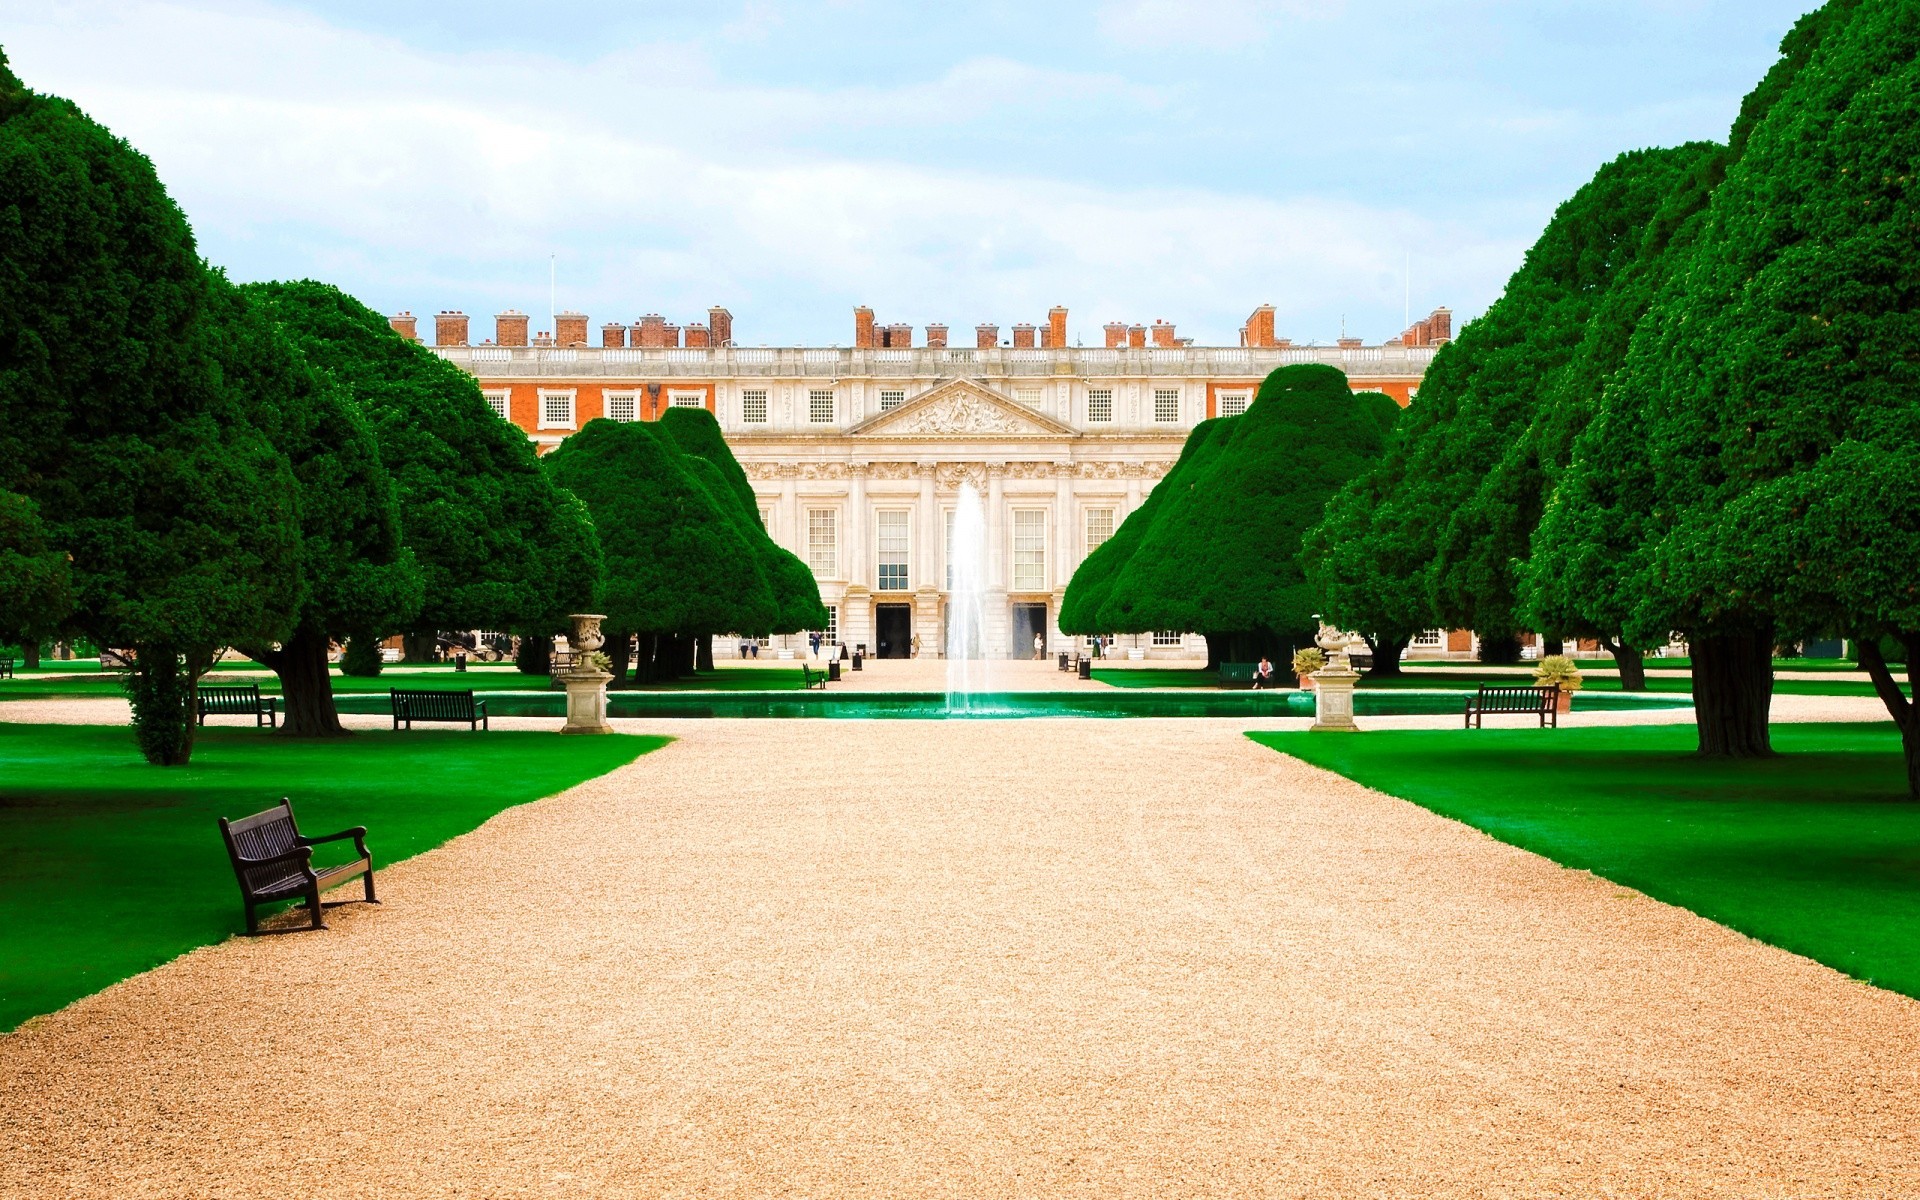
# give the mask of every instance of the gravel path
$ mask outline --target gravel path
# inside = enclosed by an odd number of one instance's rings
[[[1025,721],[1000,722],[633,722],[682,740],[560,797],[505,813],[472,835],[383,874],[384,906],[334,909],[331,932],[227,943],[197,952],[0,1038],[0,1195],[11,1197],[1230,1196],[1920,1196],[1920,1006],[1253,745],[1235,721]]]

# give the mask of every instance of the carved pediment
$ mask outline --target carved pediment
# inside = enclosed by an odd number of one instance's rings
[[[1038,437],[1053,439],[1075,436],[1073,429],[971,381],[954,381],[936,387],[901,407],[868,419],[848,430],[850,436],[930,438],[979,437],[985,438]]]

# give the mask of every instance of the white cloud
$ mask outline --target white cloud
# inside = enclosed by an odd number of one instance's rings
[[[716,301],[734,308],[743,342],[845,339],[849,303],[872,303],[886,319],[948,322],[1037,320],[1051,302],[1075,305],[1075,332],[1094,341],[1101,320],[1167,318],[1210,340],[1227,341],[1256,303],[1275,302],[1292,336],[1330,338],[1336,330],[1288,323],[1325,310],[1328,295],[1398,316],[1402,253],[1415,246],[1422,276],[1496,287],[1521,248],[1418,213],[1308,198],[1277,200],[1174,186],[1103,186],[977,164],[943,167],[795,148],[780,133],[826,122],[961,125],[1062,96],[1086,103],[1151,107],[1156,94],[1104,76],[1046,71],[1003,59],[971,59],[924,83],[830,92],[720,83],[697,47],[625,49],[582,69],[532,54],[439,54],[258,5],[211,11],[156,4],[41,11],[9,35],[16,69],[31,85],[68,95],[153,157],[213,257],[242,277],[329,277],[381,307],[541,310],[549,252],[561,261],[561,303],[613,321],[656,310],[689,319]],[[631,85],[643,63],[651,81],[668,74],[673,87]]]
[[[1198,45],[1216,49],[1228,49],[1264,42],[1284,24],[1336,18],[1346,10],[1345,0],[1108,0],[1095,18],[1102,36],[1121,44],[1138,47]]]

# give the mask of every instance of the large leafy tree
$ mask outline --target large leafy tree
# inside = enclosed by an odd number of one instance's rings
[[[732,494],[720,500],[699,476],[704,473],[724,489],[712,464],[682,454],[674,443],[643,424],[595,420],[583,427],[542,462],[556,483],[581,499],[590,514],[605,558],[599,598],[605,630],[616,647],[633,634],[642,636],[644,668],[676,675],[691,666],[694,638],[717,631],[762,628],[771,623],[776,606],[753,550],[739,526]]]
[[[1767,755],[1772,648],[1806,613],[1782,604],[1779,587],[1752,585],[1760,545],[1728,541],[1723,514],[1756,483],[1790,473],[1788,463],[1810,464],[1846,437],[1834,404],[1842,392],[1833,352],[1845,339],[1822,342],[1812,332],[1844,308],[1851,283],[1844,271],[1868,268],[1824,248],[1837,242],[1836,220],[1872,222],[1873,210],[1850,195],[1855,210],[1822,222],[1792,189],[1808,187],[1819,172],[1847,167],[1847,127],[1832,104],[1810,118],[1807,98],[1843,75],[1851,86],[1868,86],[1896,60],[1826,47],[1861,13],[1906,9],[1845,1],[1804,17],[1783,42],[1781,59],[1746,101],[1721,160],[1724,179],[1674,228],[1654,276],[1659,288],[1633,329],[1620,369],[1606,382],[1593,420],[1577,437],[1569,466],[1544,508],[1531,573],[1543,606],[1584,610],[1590,619],[1619,621],[1626,638],[1650,643],[1678,630],[1690,643],[1701,753],[1731,756]],[[1814,261],[1834,273],[1821,281],[1798,273]],[[1806,356],[1815,343],[1828,355],[1807,370]]]
[[[668,408],[656,425],[658,432],[671,439],[684,454],[711,467],[712,475],[702,477],[713,496],[733,513],[738,528],[751,547],[775,602],[772,617],[765,627],[738,627],[723,631],[745,634],[784,634],[823,628],[828,620],[813,572],[796,555],[775,543],[760,522],[757,498],[743,470],[727,445],[716,418],[703,408]],[[701,643],[701,654],[710,654],[710,640]]]
[[[334,702],[328,663],[330,644],[357,632],[404,627],[422,605],[422,580],[411,553],[402,545],[399,509],[390,475],[382,463],[370,424],[341,385],[311,367],[263,306],[238,293],[229,298],[226,338],[237,384],[275,398],[273,440],[289,458],[297,482],[305,599],[294,616],[292,633],[280,643],[249,646],[247,651],[274,670],[281,681],[286,714],[283,732],[290,736],[344,736]]]
[[[1910,787],[1920,797],[1920,717],[1877,648],[1882,636],[1920,652],[1920,282],[1920,14],[1911,3],[1864,0],[1825,9],[1805,63],[1753,129],[1742,156],[1714,196],[1683,286],[1671,292],[1643,375],[1654,419],[1657,497],[1676,514],[1651,547],[1646,585],[1660,615],[1710,629],[1760,629],[1786,639],[1842,631],[1860,639],[1863,662],[1904,737]]]
[[[239,384],[224,333],[223,282],[208,272],[196,252],[190,230],[145,159],[66,101],[27,90],[0,61],[0,488],[37,503],[46,547],[71,556],[72,626],[103,645],[132,649],[136,663],[129,680],[137,740],[149,761],[174,766],[191,758],[193,681],[224,644],[281,638],[302,597],[298,516],[290,465],[269,440],[273,399]]]
[[[37,665],[39,640],[56,630],[72,609],[72,572],[68,556],[50,545],[36,505],[25,496],[0,491],[0,644],[19,642],[28,667]]]
[[[418,635],[485,627],[545,637],[564,629],[568,612],[580,611],[590,602],[599,569],[598,550],[583,512],[542,473],[529,440],[490,410],[472,377],[395,333],[385,319],[330,285],[303,281],[257,285],[252,290],[315,367],[347,393],[371,425],[382,464],[393,480],[402,537],[422,576],[423,602],[404,631]]]
[[[1286,654],[1310,638],[1319,608],[1300,564],[1301,535],[1319,520],[1330,495],[1380,454],[1399,408],[1383,393],[1353,393],[1343,373],[1328,366],[1302,365],[1279,368],[1264,381],[1252,406],[1241,416],[1208,423],[1193,436],[1204,439],[1154,491],[1167,493],[1154,512],[1139,545],[1118,572],[1099,611],[1099,623],[1117,632],[1181,629],[1204,633],[1216,662]]]

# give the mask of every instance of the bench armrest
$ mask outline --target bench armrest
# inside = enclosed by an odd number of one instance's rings
[[[474,709],[476,713],[484,714],[486,710],[486,701],[483,699],[475,699],[474,704]]]
[[[300,836],[297,840],[300,845],[311,845],[351,838],[358,840],[365,837],[367,830],[365,826],[358,826],[326,835],[308,836]]]

